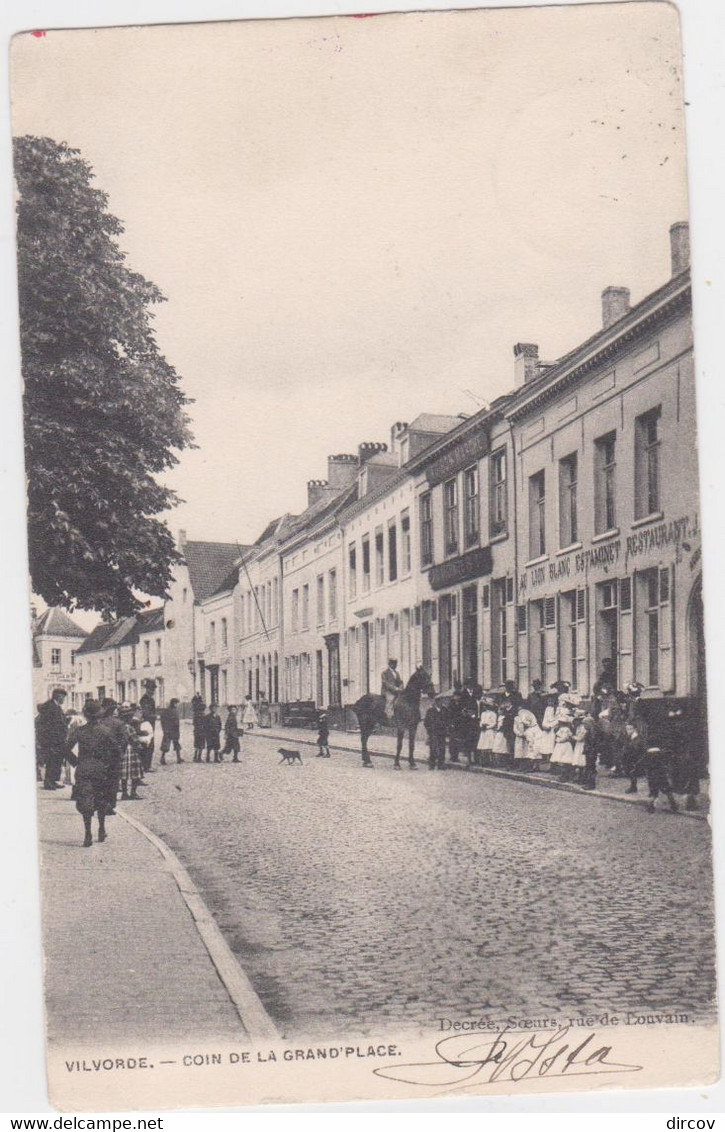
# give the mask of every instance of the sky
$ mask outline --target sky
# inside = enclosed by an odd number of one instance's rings
[[[194,403],[190,409],[198,449],[184,453],[166,480],[185,500],[167,519],[191,539],[251,542],[275,514],[304,509],[307,479],[325,477],[327,454],[353,451],[364,440],[388,440],[391,423],[424,413],[469,413],[513,385],[513,344],[535,341],[547,362],[572,348],[601,326],[600,294],[607,285],[628,286],[634,303],[669,277],[669,224],[688,217],[677,11],[669,4],[629,4],[404,14],[371,18],[341,17],[53,32],[15,37],[12,54],[13,133],[47,135],[81,149],[126,231],[121,239],[130,266],[157,284],[169,300],[155,312],[158,342]]]

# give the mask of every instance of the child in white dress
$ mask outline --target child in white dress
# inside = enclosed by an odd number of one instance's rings
[[[491,760],[497,723],[497,713],[495,709],[495,705],[492,700],[485,698],[481,700],[481,713],[479,723],[479,736],[476,759],[477,765],[487,766],[491,764]]]
[[[573,716],[567,704],[560,704],[557,713],[554,734],[554,748],[551,759],[552,769],[556,768],[563,781],[571,777],[571,764],[573,756]]]
[[[242,720],[244,726],[250,729],[258,725],[258,716],[250,695],[247,695]]]
[[[524,769],[532,769],[533,764],[537,763],[541,757],[537,750],[537,737],[539,733],[539,727],[535,716],[529,709],[522,707],[518,712],[514,721],[514,760]]]
[[[538,749],[540,757],[546,769],[550,768],[550,761],[553,754],[555,738],[554,733],[556,724],[557,706],[557,697],[551,693],[547,698],[538,741]]]

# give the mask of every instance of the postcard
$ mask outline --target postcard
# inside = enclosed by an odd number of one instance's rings
[[[61,1112],[665,1088],[712,1083],[719,1076],[702,554],[680,29],[674,5],[637,2],[22,32],[12,41],[11,64],[37,784],[49,1095]]]

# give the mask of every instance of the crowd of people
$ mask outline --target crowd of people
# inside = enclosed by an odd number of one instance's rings
[[[84,847],[92,846],[92,818],[97,817],[99,843],[106,839],[105,818],[113,815],[119,793],[123,800],[139,800],[138,787],[148,784],[148,775],[152,770],[157,721],[161,726],[160,764],[164,766],[172,749],[179,764],[183,762],[178,698],[157,712],[151,681],[137,704],[126,702],[119,704],[111,698],[101,700],[87,699],[81,713],[64,710],[66,691],[58,687],[47,702],[39,705],[35,722],[36,736],[36,773],[45,790],[72,788],[72,797],[84,823]],[[217,705],[206,706],[197,694],[192,701],[194,762],[222,762],[226,754],[232,754],[234,763],[239,761],[242,733],[235,704],[228,706],[226,719],[222,722]],[[251,728],[258,722],[254,706],[249,696],[242,715],[244,726]]]
[[[588,701],[584,701],[565,680],[557,680],[547,691],[538,679],[525,699],[511,680],[500,695],[485,695],[475,681],[456,686],[451,697],[438,697],[428,709],[423,720],[427,735],[430,770],[442,769],[448,760],[454,763],[466,760],[468,765],[546,773],[589,790],[596,789],[598,772],[630,780],[625,793],[638,794],[640,780],[647,779],[650,812],[660,794],[666,797],[673,812],[679,808],[674,793],[686,794],[685,808],[696,809],[703,767],[701,738],[688,712],[687,702],[658,700],[656,718],[642,699],[643,686],[635,682],[618,691],[613,662],[607,661]]]
[[[543,773],[594,791],[599,773],[628,779],[627,794],[637,794],[642,778],[647,782],[650,812],[661,794],[677,812],[676,792],[686,795],[685,808],[697,810],[701,776],[706,770],[704,743],[686,701],[650,701],[646,711],[642,684],[632,683],[623,690],[616,689],[615,668],[607,661],[588,701],[583,701],[565,680],[557,680],[547,691],[538,679],[525,699],[511,680],[498,695],[487,694],[473,681],[457,684],[450,696],[435,696],[423,719],[429,751],[428,767],[440,771],[448,763]],[[72,797],[84,821],[84,847],[92,844],[92,817],[98,816],[98,842],[106,840],[105,817],[114,814],[117,797],[134,801],[152,768],[157,720],[161,728],[160,763],[164,765],[171,750],[182,764],[179,701],[174,699],[157,713],[152,683],[137,704],[88,699],[81,715],[64,710],[66,691],[56,688],[49,701],[39,706],[36,722],[36,773],[46,791],[72,787]],[[193,762],[221,763],[228,754],[235,764],[240,761],[242,735],[259,723],[252,696],[247,697],[240,716],[236,705],[227,706],[224,720],[216,703],[207,706],[198,692],[192,699]],[[391,659],[381,681],[386,715],[390,718],[402,684],[395,659]],[[325,711],[318,712],[318,757],[330,758],[329,727]],[[659,708],[653,719],[652,702]]]

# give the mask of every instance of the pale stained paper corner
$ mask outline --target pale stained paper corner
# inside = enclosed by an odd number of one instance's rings
[[[680,34],[676,8],[656,2],[34,32],[14,37],[12,59],[38,782],[50,1098],[62,1111],[650,1088],[713,1083],[718,1073],[702,569]]]

